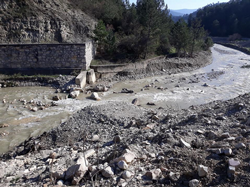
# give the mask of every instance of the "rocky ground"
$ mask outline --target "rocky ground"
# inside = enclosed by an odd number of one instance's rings
[[[58,127],[36,138],[32,138],[23,143],[13,151],[1,157],[0,181],[3,186],[60,186],[64,185],[89,186],[217,186],[247,186],[250,181],[250,159],[249,155],[250,147],[250,121],[249,117],[250,107],[250,93],[228,101],[216,101],[202,106],[193,106],[186,110],[172,111],[160,108],[154,111],[144,109],[131,104],[110,102],[104,105],[86,107],[72,116],[69,120]]]
[[[139,106],[135,99],[132,104],[120,102],[108,102],[103,105],[85,107],[76,113],[66,122],[48,132],[44,132],[41,136],[31,138],[0,158],[0,186],[133,186],[188,186],[192,187],[211,186],[248,186],[250,182],[250,127],[250,101],[250,94],[246,94],[227,101],[215,101],[208,104],[197,106],[192,106],[184,110],[173,110],[159,107],[153,110],[143,108]],[[211,72],[210,79],[215,78],[224,72]],[[65,85],[62,77],[59,81],[61,85]],[[195,82],[197,77],[193,77]]]

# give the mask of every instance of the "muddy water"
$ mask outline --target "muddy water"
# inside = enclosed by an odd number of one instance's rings
[[[28,101],[33,100],[37,100],[46,103],[52,103],[51,97],[55,95],[53,89],[44,87],[6,88],[0,90],[0,124],[6,124],[10,126],[4,128],[0,128],[0,153],[5,152],[31,136],[35,136],[56,126],[68,118],[73,113],[88,105],[95,105],[102,104],[106,102],[119,101],[132,102],[133,98],[138,98],[141,106],[151,108],[159,107],[180,109],[189,107],[191,105],[203,104],[216,100],[224,100],[232,98],[250,91],[250,69],[244,69],[240,66],[250,64],[250,56],[244,54],[238,51],[224,47],[216,44],[212,49],[213,57],[213,63],[207,67],[187,73],[154,77],[133,81],[127,81],[117,84],[110,90],[102,95],[102,101],[97,102],[87,99],[88,95],[82,94],[77,100],[67,99],[57,101],[58,106],[49,107],[44,110],[40,110],[36,112],[32,112],[23,105],[19,100],[24,99]],[[134,94],[122,94],[113,92],[120,92],[123,87],[134,91]],[[146,106],[147,102],[152,102],[156,104],[155,106]],[[1,103],[4,98],[8,103]],[[202,86],[206,83],[209,86]],[[150,87],[144,87],[150,85]],[[66,96],[62,94],[62,97]]]
[[[156,107],[172,108],[181,109],[186,108],[192,105],[204,104],[216,100],[225,100],[233,98],[245,93],[250,92],[250,69],[241,68],[243,65],[250,64],[250,56],[235,50],[218,45],[215,44],[212,50],[213,60],[212,64],[200,69],[191,72],[165,76],[154,77],[133,81],[128,81],[115,85],[112,91],[119,91],[123,88],[134,90],[136,94],[133,95],[129,94],[117,95],[111,94],[106,97],[115,100],[123,99],[131,102],[133,98],[138,98],[142,106],[145,106],[147,102],[152,102],[156,104]],[[141,91],[142,87],[150,85],[149,90]],[[158,88],[163,88],[163,90],[156,89]],[[209,86],[204,86],[205,83]]]

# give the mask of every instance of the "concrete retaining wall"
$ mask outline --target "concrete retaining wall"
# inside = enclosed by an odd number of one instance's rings
[[[82,44],[24,44],[4,45],[0,45],[0,71],[4,73],[11,71],[33,71],[29,73],[33,73],[35,71],[43,71],[53,72],[53,70],[58,71],[62,70],[62,71],[78,69],[87,70],[89,67],[94,55],[94,50],[93,45],[91,41]]]

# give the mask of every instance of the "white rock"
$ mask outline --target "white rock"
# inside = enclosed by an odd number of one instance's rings
[[[153,170],[146,172],[145,177],[146,175],[149,179],[153,180],[157,180],[161,177],[162,171],[161,173],[161,169],[157,169]]]
[[[234,141],[235,139],[235,137],[230,137],[225,140],[229,141]]]
[[[189,187],[198,187],[200,182],[199,180],[195,179],[191,180],[189,182]]]
[[[93,135],[92,140],[93,141],[99,141],[100,140],[99,135]]]
[[[125,161],[127,163],[131,163],[135,158],[135,154],[133,153],[127,153],[123,154],[120,158],[120,159]]]
[[[85,152],[83,154],[86,159],[91,156],[95,154],[95,150],[93,149],[89,149],[91,150],[88,150]]]
[[[183,140],[184,139],[180,139],[180,142],[182,146],[189,148],[191,148],[191,145]]]
[[[77,175],[78,176],[84,176],[84,175],[88,170],[88,163],[87,159],[83,158],[85,157],[80,156],[77,161],[76,165],[74,165],[69,168],[68,169],[65,174],[65,178],[66,180],[71,179],[75,176]]]
[[[131,178],[133,174],[129,171],[124,171],[122,175],[123,179],[130,179]]]
[[[63,180],[59,180],[57,183],[58,186],[63,186],[64,183]]]
[[[204,134],[204,131],[200,130],[195,131],[200,134]]]
[[[113,177],[114,173],[114,170],[109,166],[107,167],[102,170],[102,174],[104,177],[109,178]]]
[[[124,170],[128,169],[128,167],[127,163],[123,160],[122,160],[118,162],[117,165],[119,168]]]
[[[38,111],[38,108],[37,107],[33,107],[32,109],[31,107],[31,111],[36,112]]]
[[[80,95],[80,91],[79,90],[75,90],[71,92],[70,93],[70,97],[72,98],[76,98]]]
[[[208,167],[201,165],[199,165],[198,168],[198,174],[200,177],[204,177],[207,176],[208,172]]]
[[[101,99],[98,94],[99,93],[93,92],[90,97],[90,98],[95,100],[100,101]]]
[[[169,178],[173,181],[178,181],[180,177],[180,173],[178,173],[170,172],[169,174]]]
[[[230,158],[228,162],[229,166],[232,166],[236,168],[240,166],[240,161],[236,160],[232,158],[231,159]]]

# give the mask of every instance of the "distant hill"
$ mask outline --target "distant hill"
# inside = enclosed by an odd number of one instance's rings
[[[221,3],[211,4],[206,6],[201,9],[199,9],[197,13],[197,17],[202,20],[202,24],[203,24],[206,30],[208,30],[211,36],[222,36],[227,37],[236,33],[237,33],[244,37],[250,37],[250,19],[249,15],[250,5],[250,1],[248,0],[233,0],[235,1],[230,1],[227,3]]]
[[[170,14],[173,16],[182,16],[186,14],[190,14],[196,11],[198,9],[187,9],[173,10],[170,9]]]

